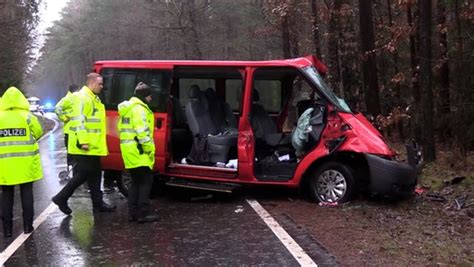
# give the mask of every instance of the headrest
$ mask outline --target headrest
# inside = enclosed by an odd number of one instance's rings
[[[200,98],[201,93],[200,88],[198,85],[194,84],[192,85],[191,86],[189,90],[189,94],[188,95],[190,99],[196,99]]]
[[[253,100],[254,102],[258,102],[260,99],[258,91],[255,89],[253,91]]]

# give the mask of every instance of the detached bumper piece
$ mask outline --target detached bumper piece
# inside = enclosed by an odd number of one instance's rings
[[[405,198],[409,197],[413,194],[417,181],[416,167],[412,166],[408,164],[385,159],[374,155],[365,154],[368,164],[370,172],[370,183],[369,187],[372,194],[385,197],[394,198]]]

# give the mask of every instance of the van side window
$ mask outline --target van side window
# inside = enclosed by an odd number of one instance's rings
[[[207,88],[211,88],[215,89],[216,87],[215,80],[213,79],[193,79],[181,78],[183,79],[179,79],[179,98],[181,106],[185,107],[189,100],[189,88],[194,84],[198,85],[200,87],[201,91],[205,91]]]
[[[259,104],[263,106],[267,112],[276,113],[280,112],[282,105],[282,84],[280,80],[255,80],[255,88],[258,92],[259,96]]]
[[[226,80],[225,89],[226,103],[228,103],[234,112],[240,112],[240,107],[242,95],[242,91],[243,83],[241,79],[228,79]]]
[[[147,84],[151,87],[153,92],[152,97],[152,101],[149,106],[155,112],[166,112],[169,95],[171,76],[172,72],[163,70],[139,69],[104,69],[101,73],[104,78],[104,88],[101,94],[101,97],[108,110],[116,110],[118,105],[123,101],[128,100],[133,94],[135,87],[139,82],[143,82]]]

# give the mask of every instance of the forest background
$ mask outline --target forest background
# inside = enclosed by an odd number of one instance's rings
[[[434,161],[439,147],[450,150],[454,161],[466,164],[466,157],[474,148],[474,84],[473,80],[474,48],[473,22],[474,8],[472,1],[452,0],[213,0],[69,0],[60,19],[48,30],[46,40],[39,57],[34,54],[40,0],[0,0],[0,94],[11,84],[20,87],[30,95],[60,99],[70,83],[82,84],[94,61],[121,59],[185,59],[264,60],[299,57],[310,54],[316,55],[329,67],[328,80],[337,94],[347,99],[353,108],[369,116],[379,128],[392,140],[405,141],[414,138],[423,145],[425,162]]]

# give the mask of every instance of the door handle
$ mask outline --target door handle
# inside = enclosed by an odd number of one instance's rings
[[[156,121],[156,125],[154,126],[158,129],[161,129],[163,120],[162,118],[157,118]]]

